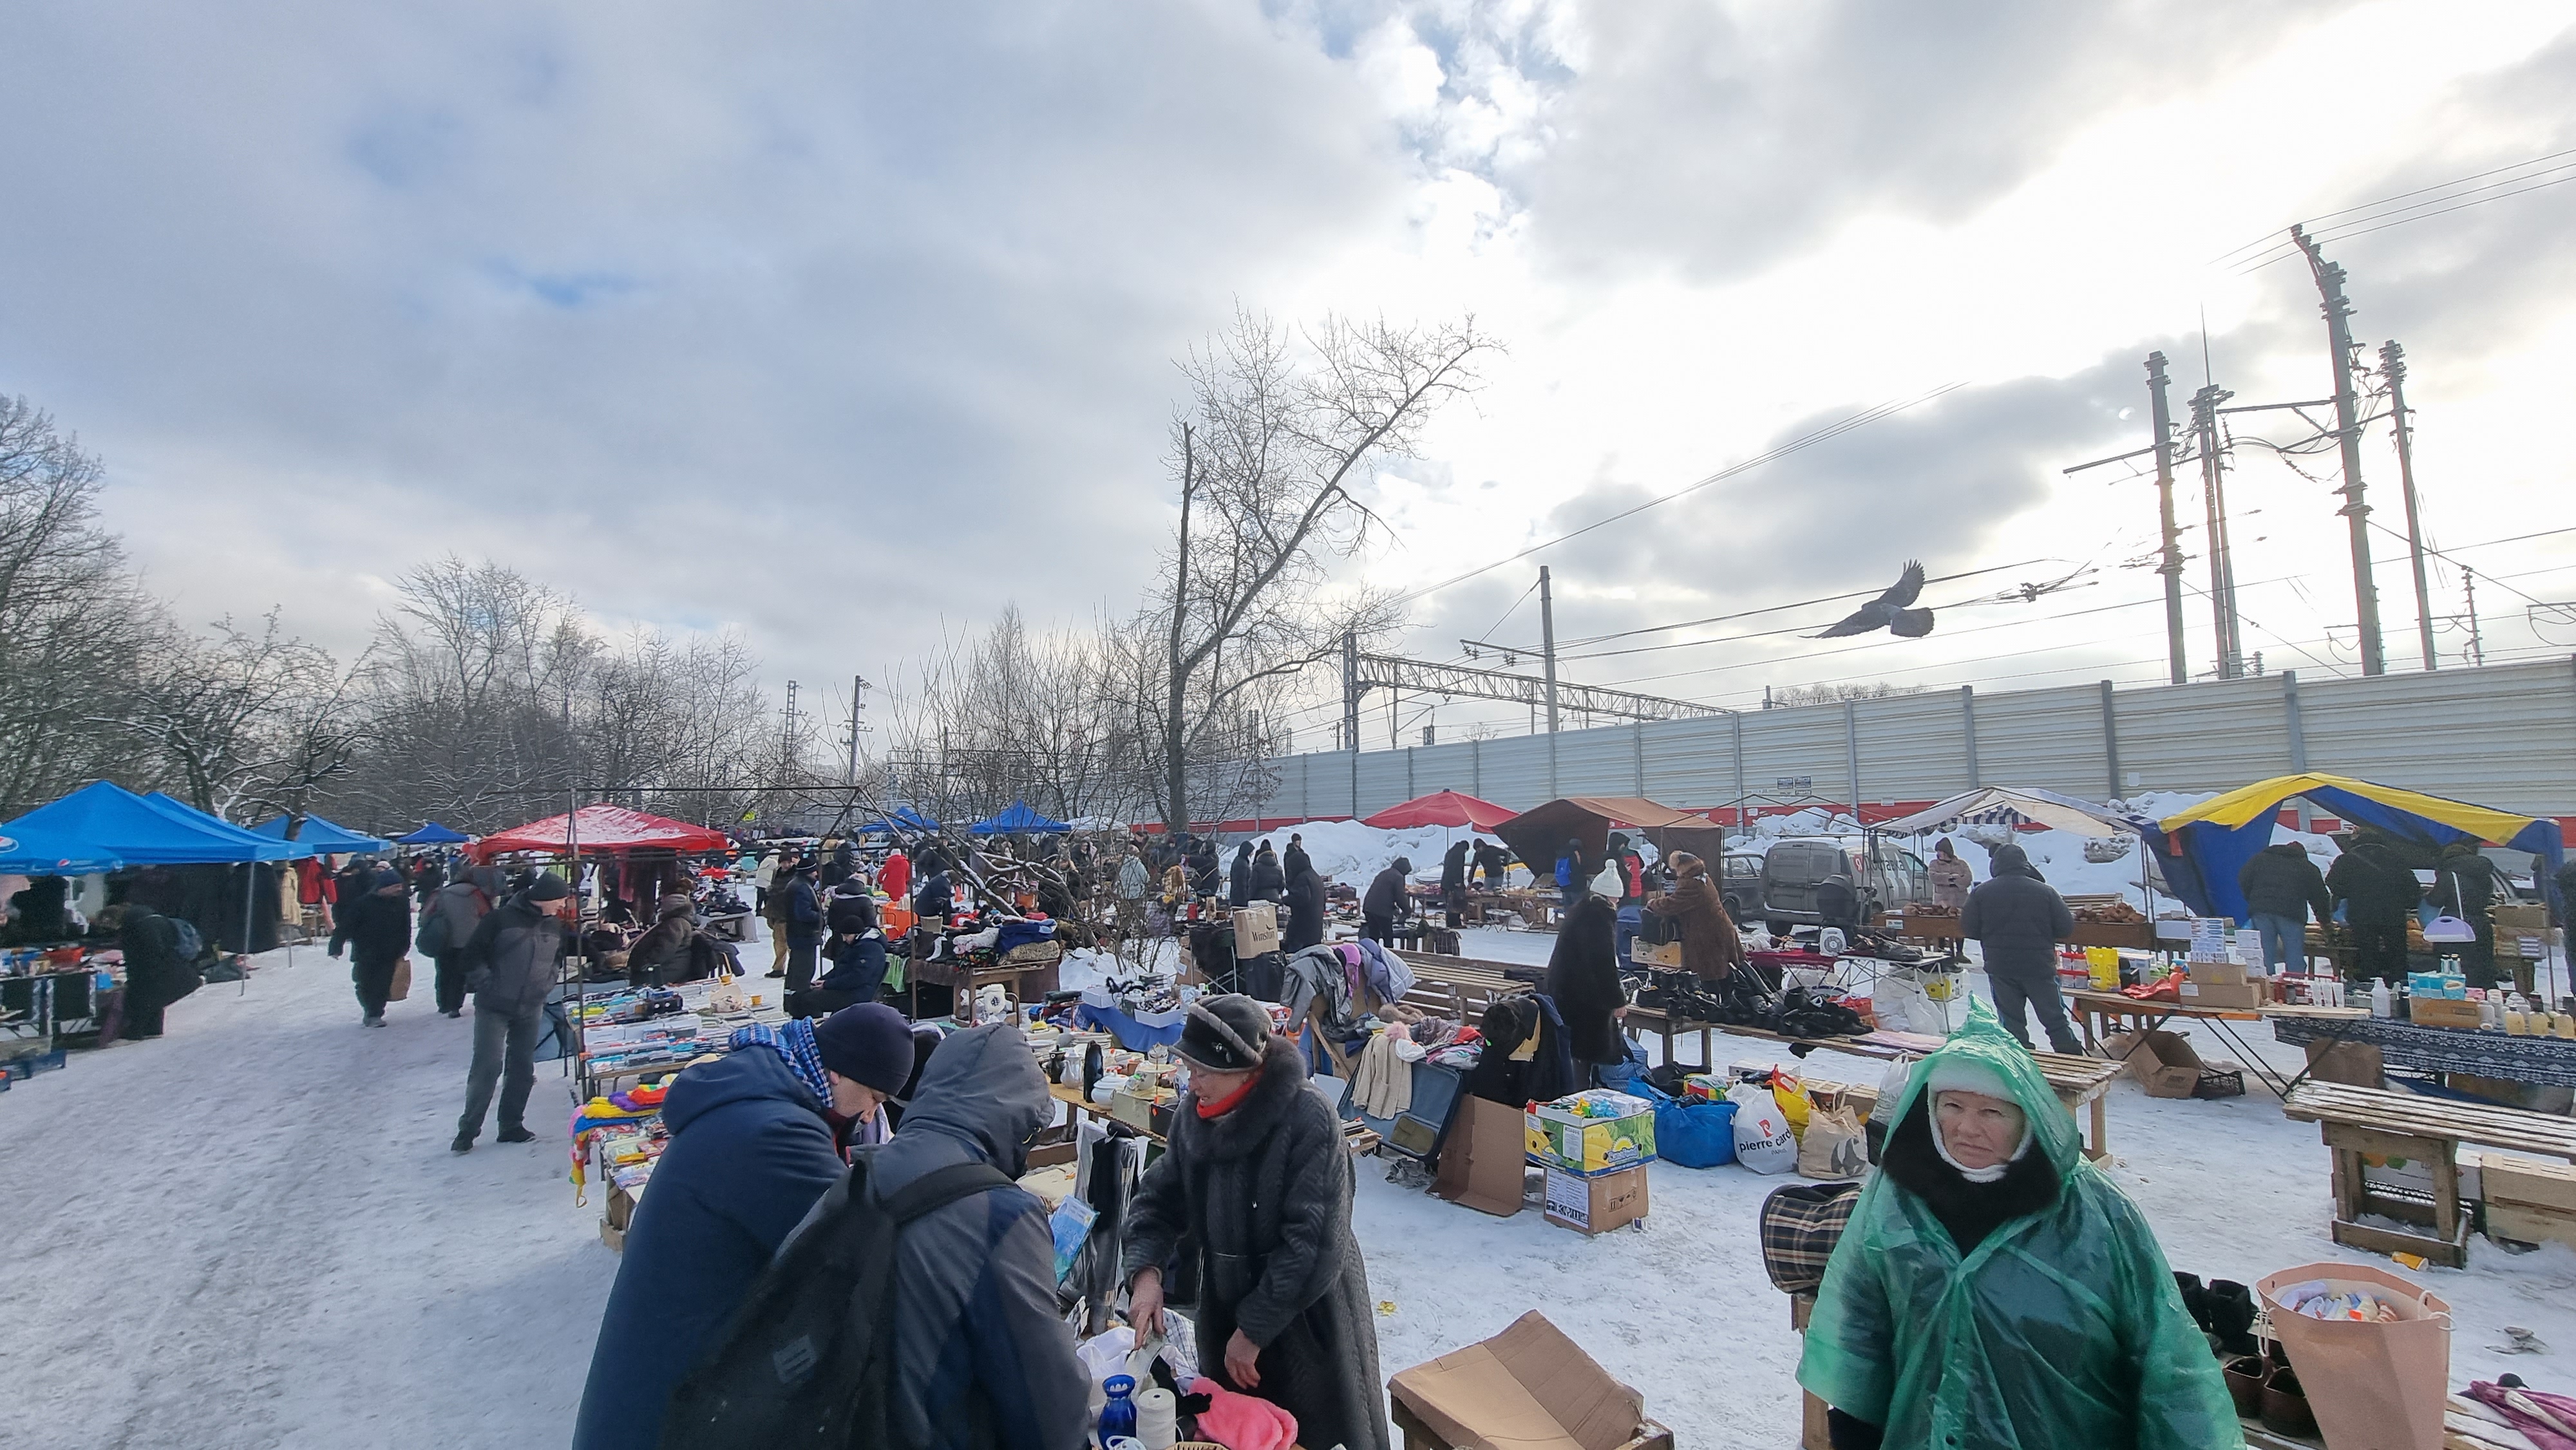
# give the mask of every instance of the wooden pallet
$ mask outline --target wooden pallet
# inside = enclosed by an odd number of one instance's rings
[[[2291,1120],[2316,1122],[2331,1153],[2335,1217],[2329,1231],[2337,1243],[2381,1253],[2409,1252],[2449,1267],[2465,1267],[2468,1223],[2458,1192],[2457,1153],[2462,1141],[2576,1160],[2576,1121],[2518,1110],[2331,1083],[2309,1082],[2295,1089],[2282,1109]],[[2433,1181],[2429,1204],[2386,1192],[2369,1183],[2364,1173],[2365,1156],[2391,1156],[2426,1162]],[[2389,1229],[2360,1221],[2370,1214],[2430,1228],[2430,1234]]]

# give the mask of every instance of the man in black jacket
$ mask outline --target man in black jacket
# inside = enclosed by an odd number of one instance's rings
[[[403,878],[391,868],[383,868],[372,878],[370,890],[352,902],[344,898],[327,951],[333,959],[341,957],[344,947],[352,950],[352,977],[362,1009],[362,1026],[382,1028],[393,975],[412,943],[412,922]]]
[[[1442,898],[1446,926],[1453,931],[1462,927],[1465,906],[1471,842],[1462,840],[1452,844],[1444,857],[1441,880]]]
[[[2261,850],[2239,871],[2238,884],[2253,924],[2261,936],[2267,971],[2305,973],[2304,943],[2305,927],[2311,908],[2322,925],[2332,920],[2333,903],[2324,878],[2299,842],[2283,842]]]
[[[466,1104],[451,1151],[470,1152],[491,1105],[495,1083],[501,1085],[498,1141],[510,1143],[535,1141],[522,1119],[534,1081],[534,1047],[543,1025],[544,1006],[557,981],[568,938],[566,923],[575,910],[569,887],[560,877],[541,873],[528,887],[484,916],[465,946],[467,981],[476,1009],[475,1037]]]
[[[2403,980],[2409,964],[2405,924],[2424,894],[2420,883],[2387,842],[2373,835],[2356,835],[2325,875],[2330,894],[2344,906],[2345,920],[2355,939],[2353,969],[2346,974],[2348,980],[2380,979],[2393,985]]]
[[[1408,858],[1398,857],[1373,879],[1364,896],[1362,904],[1364,935],[1390,948],[1394,946],[1394,922],[1403,916],[1409,903],[1408,884],[1413,867]]]
[[[2056,978],[2056,943],[2073,932],[2073,915],[2058,892],[2044,881],[2017,844],[1996,846],[1990,856],[1990,879],[1971,891],[1960,920],[1961,935],[1979,942],[1983,965],[2001,1022],[2018,1042],[2030,1046],[2024,1006],[2035,1007],[2055,1052],[2072,1055],[2082,1050],[2068,1016]]]
[[[783,920],[789,948],[786,982],[786,994],[794,997],[812,988],[819,950],[827,935],[826,915],[817,889],[815,864],[809,859],[796,864],[784,889],[787,893]]]

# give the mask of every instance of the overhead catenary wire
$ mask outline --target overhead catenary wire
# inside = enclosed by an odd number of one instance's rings
[[[2316,236],[2319,224],[2333,222],[2332,230],[2363,226],[2386,217],[2501,186],[2505,187],[2575,165],[2573,161],[2535,171],[2529,169],[2576,156],[2576,147],[2527,159],[2311,217],[2295,223]],[[2210,259],[2209,266],[2237,265],[2244,261],[2239,255],[2259,248],[2265,252],[2287,244],[2280,240],[2286,228],[2277,228]],[[2393,211],[2377,214],[2378,208],[2437,191],[2450,194]],[[2453,191],[2462,186],[2509,172],[2523,172],[2527,174],[2467,191]],[[2355,216],[2364,212],[2377,213],[2371,216]],[[2332,239],[2317,235],[2319,241]]]
[[[2510,190],[2411,216],[2400,216],[2371,225],[2349,227],[2314,236],[2310,240],[2320,245],[2335,243],[2380,231],[2543,189],[2576,181],[2576,170],[2569,170],[2569,174]],[[2302,249],[2292,247],[2287,250],[2248,261],[2232,269],[2239,275],[2247,275],[2304,254]]]

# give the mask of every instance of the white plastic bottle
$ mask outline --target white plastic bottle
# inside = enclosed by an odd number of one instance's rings
[[[2390,988],[2384,979],[2373,984],[2370,1003],[2373,1018],[2386,1019],[2392,1015],[2392,1002]]]

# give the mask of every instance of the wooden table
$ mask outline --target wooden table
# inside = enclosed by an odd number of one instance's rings
[[[2292,1120],[2316,1122],[2331,1153],[2335,1218],[2330,1231],[2335,1242],[2380,1253],[2411,1252],[2450,1267],[2464,1267],[2467,1224],[2459,1198],[2456,1155],[2462,1141],[2576,1161],[2576,1120],[2515,1109],[2311,1081],[2292,1091],[2282,1110]],[[2433,1184],[2430,1207],[2371,1188],[2363,1177],[2363,1154],[2392,1155],[2429,1164]],[[2384,1229],[2359,1222],[2366,1212],[2430,1226],[2432,1235]]]
[[[2087,1050],[2100,1050],[2109,1018],[2124,1017],[2135,1021],[2141,1031],[2155,1030],[2174,1017],[2207,1022],[2236,1049],[2240,1063],[2285,1099],[2307,1075],[2307,1067],[2284,1079],[2229,1023],[2295,1018],[2326,1022],[2346,1022],[2370,1016],[2367,1007],[2320,1007],[2277,1005],[2242,1008],[2220,1008],[2170,1001],[2136,999],[2114,992],[2069,987],[2062,993],[2082,1030]]]

